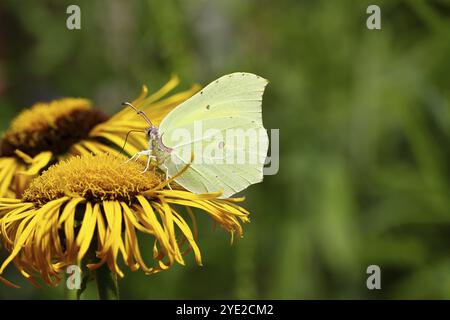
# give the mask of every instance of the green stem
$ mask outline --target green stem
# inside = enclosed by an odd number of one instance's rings
[[[68,288],[66,283],[64,283],[64,295],[66,300],[78,300],[78,290],[74,289],[70,289]]]
[[[106,263],[98,269],[95,272],[96,283],[97,283],[98,296],[100,300],[119,300],[119,294],[117,281],[117,277],[111,272]]]

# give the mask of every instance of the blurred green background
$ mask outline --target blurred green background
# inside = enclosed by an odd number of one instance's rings
[[[219,229],[213,231],[210,219],[200,216],[200,244],[205,267],[196,266],[191,255],[185,267],[177,266],[153,276],[128,271],[120,284],[122,299],[335,299],[450,298],[450,171],[450,0],[422,1],[367,1],[341,0],[304,1],[236,0],[62,1],[0,0],[0,129],[6,129],[10,120],[20,109],[38,101],[63,96],[81,96],[91,98],[100,106],[112,112],[119,110],[121,101],[135,97],[144,83],[154,92],[174,72],[183,80],[179,91],[195,82],[206,84],[224,74],[239,71],[253,72],[270,80],[263,102],[265,127],[280,129],[280,172],[275,176],[267,176],[262,184],[252,186],[246,193],[246,206],[252,213],[252,222],[245,226],[245,237],[230,247],[228,235]],[[63,287],[36,289],[20,280],[24,289],[15,290],[0,286],[0,298],[63,298]],[[66,8],[70,3],[81,6],[81,30],[69,31],[66,27]],[[381,6],[382,30],[368,30],[366,9],[371,3]],[[381,290],[368,290],[366,268],[373,263],[381,267]],[[12,281],[20,278],[11,267],[6,275]]]

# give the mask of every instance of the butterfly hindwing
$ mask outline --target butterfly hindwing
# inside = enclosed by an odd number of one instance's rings
[[[248,73],[233,73],[222,77],[214,81],[192,97],[181,104],[167,115],[160,124],[159,131],[164,145],[172,149],[171,155],[167,157],[161,166],[163,170],[168,170],[169,176],[175,176],[186,164],[190,164],[192,152],[195,158],[185,173],[177,177],[175,181],[185,188],[196,193],[223,191],[222,197],[226,198],[246,188],[250,185],[261,181],[263,176],[263,165],[267,154],[268,144],[268,138],[262,122],[262,97],[267,82],[264,78]]]

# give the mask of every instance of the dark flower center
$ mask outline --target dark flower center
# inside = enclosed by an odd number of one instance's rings
[[[33,157],[43,151],[51,151],[55,154],[63,154],[67,152],[73,144],[88,137],[91,130],[97,125],[108,120],[108,116],[100,110],[92,108],[82,108],[78,109],[73,109],[66,113],[62,113],[54,119],[53,123],[36,129],[31,125],[29,129],[21,132],[7,131],[0,144],[0,156],[13,156],[16,149],[17,149]]]

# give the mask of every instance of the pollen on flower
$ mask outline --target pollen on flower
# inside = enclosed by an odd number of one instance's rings
[[[77,196],[82,197],[93,202],[100,202],[106,200],[118,200],[130,202],[136,195],[151,189],[161,183],[161,177],[153,170],[142,173],[144,168],[142,164],[134,161],[126,162],[127,158],[123,156],[112,155],[108,154],[101,154],[79,157],[80,156],[70,158],[51,167],[39,177],[35,179],[25,191],[23,196],[24,200],[35,203],[37,205],[42,205],[50,201],[66,196],[72,197]]]
[[[99,110],[92,107],[92,103],[88,99],[74,98],[64,98],[47,103],[37,103],[30,108],[23,111],[13,120],[9,128],[6,132],[1,142],[0,151],[0,156],[12,156],[17,148],[31,156],[36,155],[43,151],[48,150],[58,154],[64,153],[71,145],[79,140],[88,136],[89,132],[94,126],[107,120],[108,116]]]

